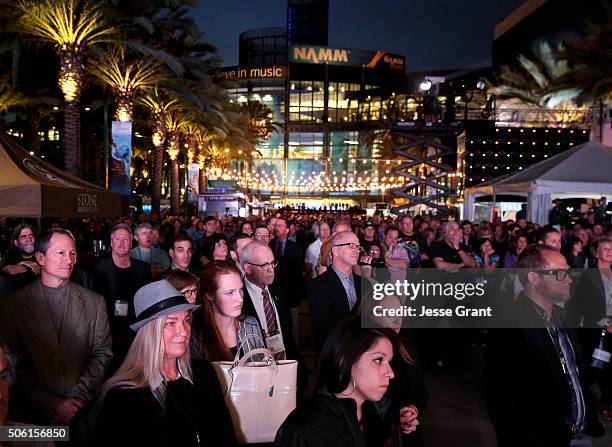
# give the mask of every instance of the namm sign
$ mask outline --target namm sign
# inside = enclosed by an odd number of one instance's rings
[[[289,60],[293,63],[322,64],[353,66],[363,66],[367,68],[374,68],[392,70],[405,70],[405,57],[381,51],[375,51],[351,49],[342,49],[317,46],[294,45],[290,47],[289,54]]]

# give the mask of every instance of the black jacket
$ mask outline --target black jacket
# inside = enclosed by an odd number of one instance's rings
[[[102,404],[95,429],[95,445],[104,446],[124,445],[171,446],[198,446],[196,435],[197,431],[202,446],[231,446],[236,444],[232,421],[213,367],[208,362],[192,360],[193,384],[183,377],[169,383],[166,392],[166,407],[163,415],[160,406],[148,387],[132,389],[119,388],[109,391]]]
[[[112,329],[114,321],[114,307],[116,298],[126,298],[129,302],[128,319],[131,324],[135,318],[135,313],[133,305],[133,295],[128,297],[117,297],[115,267],[112,257],[99,260],[94,266],[93,269],[94,280],[93,289],[105,298],[109,320]],[[148,263],[136,259],[130,258],[131,266],[130,268],[134,293],[141,287],[151,282],[151,269]]]
[[[565,447],[570,445],[572,435],[570,422],[571,410],[571,391],[565,376],[557,350],[542,323],[542,319],[525,296],[520,295],[511,320],[521,322],[521,327],[491,330],[485,353],[485,396],[490,417],[496,431],[499,447]],[[597,408],[589,385],[586,380],[584,366],[579,347],[571,330],[567,330],[575,352],[586,409],[586,420],[585,433],[591,436],[603,436],[603,428],[598,419]]]
[[[268,244],[273,252],[278,264],[275,270],[275,278],[273,284],[281,289],[287,298],[290,307],[299,307],[304,291],[304,277],[303,277],[305,253],[300,245],[290,240],[286,240],[284,254],[277,258],[276,245],[279,241],[275,239]]]
[[[354,282],[358,300],[351,312],[347,296],[343,285],[340,279],[333,269],[330,267],[323,273],[309,282],[308,293],[312,322],[312,327],[316,350],[320,353],[328,334],[336,324],[340,320],[350,315],[356,314],[360,305],[361,297],[362,277],[353,273]]]
[[[92,269],[93,275],[93,290],[103,296],[105,300],[113,344],[113,359],[109,373],[112,374],[121,364],[136,334],[128,326],[135,321],[135,313],[133,301],[135,292],[141,287],[151,282],[151,268],[148,263],[134,259],[130,259],[131,292],[126,296],[118,296],[115,267],[112,257],[98,260]],[[115,303],[117,299],[128,301],[128,316],[115,316]]]
[[[572,298],[568,304],[566,318],[573,327],[589,327],[593,328],[597,327],[597,322],[606,317],[606,303],[605,292],[600,270],[590,268],[582,270],[582,274]]]
[[[272,284],[268,288],[277,311],[284,343],[287,360],[298,360],[298,387],[299,391],[304,391],[308,381],[308,372],[304,361],[298,349],[293,336],[293,326],[290,311],[283,296],[281,291]],[[245,285],[243,289],[243,303],[242,314],[255,317],[262,328],[263,327],[255,309],[251,298]]]
[[[366,439],[360,429],[356,414],[356,402],[350,398],[340,399],[328,394],[319,394],[292,412],[278,430],[274,445],[280,447],[366,447]]]

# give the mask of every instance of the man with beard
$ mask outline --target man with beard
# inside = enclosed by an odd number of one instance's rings
[[[5,261],[0,269],[4,280],[0,286],[0,297],[11,291],[24,286],[35,280],[40,272],[40,268],[34,257],[34,247],[36,239],[36,231],[30,224],[20,224],[13,229],[10,239],[10,247]]]
[[[522,251],[516,266],[523,289],[502,323],[506,329],[497,329],[490,331],[485,353],[485,396],[490,417],[496,432],[499,447],[523,446],[528,447],[566,447],[582,445],[591,445],[590,438],[603,436],[604,431],[597,414],[597,409],[591,387],[587,382],[586,366],[573,331],[568,327],[561,304],[568,301],[572,281],[567,262],[563,255],[554,249],[543,246],[539,246]]]

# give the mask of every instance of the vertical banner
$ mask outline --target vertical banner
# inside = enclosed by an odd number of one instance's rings
[[[131,144],[132,122],[128,122],[112,121],[112,146],[110,172],[110,190],[118,193],[124,196],[131,196],[131,176],[130,172],[131,164]]]
[[[198,200],[199,192],[199,163],[190,163],[188,166],[188,176],[187,199],[188,203],[192,204],[196,204]]]

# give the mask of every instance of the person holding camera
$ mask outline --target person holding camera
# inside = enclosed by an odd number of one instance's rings
[[[361,268],[362,276],[376,280],[378,282],[385,282],[390,280],[390,274],[384,259],[384,249],[382,244],[375,242],[365,247],[364,254],[360,259],[359,264]]]

